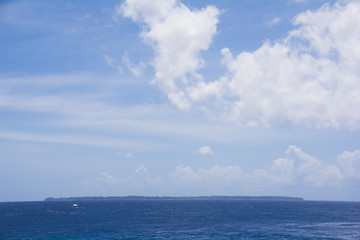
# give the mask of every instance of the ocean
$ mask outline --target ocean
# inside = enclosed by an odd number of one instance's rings
[[[299,239],[360,239],[360,202],[289,201],[271,201],[207,200],[116,200],[112,201],[77,201],[79,208],[73,208],[73,202],[63,201],[17,202],[0,203],[0,239],[142,239]]]

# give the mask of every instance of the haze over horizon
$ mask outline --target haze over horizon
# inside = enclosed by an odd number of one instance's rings
[[[56,1],[16,0],[0,2],[0,201],[42,200],[48,197],[106,196],[210,196],[217,195],[240,196],[280,196],[301,197],[307,200],[331,200],[360,201],[360,1],[346,0],[215,1],[167,0],[84,1]]]

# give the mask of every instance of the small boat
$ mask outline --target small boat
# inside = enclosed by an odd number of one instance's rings
[[[78,208],[78,204],[73,204],[73,208]]]

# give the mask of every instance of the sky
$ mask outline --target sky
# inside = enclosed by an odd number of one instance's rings
[[[266,1],[165,0],[85,1],[16,1],[0,1],[0,201],[27,201],[42,200],[48,197],[95,196],[207,196],[216,195],[247,196],[291,196],[314,200],[360,201],[360,2],[344,0],[334,1],[286,0]]]

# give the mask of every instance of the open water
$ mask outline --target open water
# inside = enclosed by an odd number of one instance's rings
[[[0,239],[360,239],[360,202],[331,202],[309,201],[241,201],[231,200],[227,201],[197,200],[147,200],[139,201],[120,200],[116,201],[78,201],[79,208],[73,208],[72,202],[22,202],[0,203]]]

